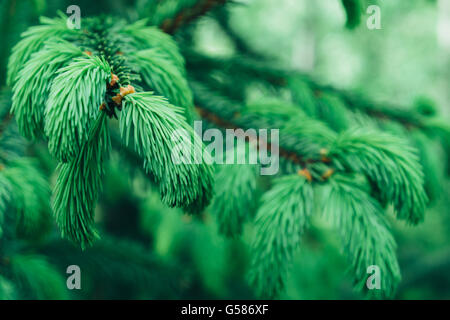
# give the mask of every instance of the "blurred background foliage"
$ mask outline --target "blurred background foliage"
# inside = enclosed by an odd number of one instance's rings
[[[441,114],[448,119],[450,107],[450,51],[449,36],[450,12],[446,0],[388,1],[368,1],[381,6],[382,30],[368,30],[365,25],[367,15],[362,14],[360,26],[346,28],[346,15],[341,0],[249,0],[235,2],[217,9],[176,31],[175,37],[187,59],[188,76],[199,81],[209,71],[196,64],[195,55],[203,55],[216,61],[239,60],[243,52],[248,57],[264,57],[280,70],[295,70],[307,77],[341,90],[359,94],[381,105],[407,106],[400,113]],[[178,210],[165,207],[140,169],[119,150],[108,162],[105,186],[95,215],[103,237],[92,248],[83,252],[62,240],[54,226],[36,240],[16,243],[21,249],[21,255],[9,257],[4,251],[0,266],[0,298],[110,299],[153,298],[177,299],[182,298],[255,298],[245,278],[249,263],[249,243],[253,230],[251,224],[245,225],[243,237],[230,239],[218,234],[219,224],[209,209],[199,216],[187,216]],[[445,159],[441,144],[435,146],[424,136],[421,151],[428,152],[430,165],[441,169],[428,185],[436,190],[427,191],[436,195],[426,214],[425,222],[416,227],[405,227],[392,219],[402,276],[396,299],[450,299],[450,212],[449,181],[444,171]],[[196,1],[146,0],[125,1],[115,0],[84,1],[62,0],[0,0],[0,33],[2,40],[0,51],[0,86],[5,86],[6,64],[12,47],[26,28],[37,23],[40,15],[53,17],[59,9],[64,12],[70,4],[80,5],[82,16],[112,14],[131,21],[148,17],[153,24],[159,25]],[[336,236],[323,221],[314,221],[307,232],[300,251],[295,257],[285,293],[280,297],[287,299],[354,299],[364,297],[352,289],[351,277],[346,273],[347,263],[340,253],[341,248]],[[284,90],[277,91],[255,80],[242,86],[235,77],[230,85],[217,74],[216,81],[223,84],[221,89],[245,102],[257,101],[264,96],[289,95]],[[55,163],[40,142],[25,146],[24,154],[36,158],[52,184]],[[68,291],[65,286],[65,268],[72,264],[80,265],[82,272],[82,290]],[[2,271],[3,264],[11,264],[20,281],[13,284]],[[231,65],[227,72],[234,71]]]

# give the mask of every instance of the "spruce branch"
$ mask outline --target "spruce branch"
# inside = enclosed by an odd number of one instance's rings
[[[19,133],[15,122],[10,122],[11,116],[8,111],[12,101],[3,99],[11,96],[8,90],[2,90],[0,97],[0,116],[1,120],[0,141],[0,238],[2,241],[0,244],[0,251],[12,238],[17,237],[21,239],[38,239],[47,232],[50,225],[49,217],[51,219],[49,204],[50,193],[47,179],[41,171],[35,160],[24,155],[25,147],[25,142]]]
[[[122,31],[124,35],[130,36],[133,40],[133,45],[140,50],[144,50],[150,48],[158,48],[170,58],[171,62],[185,75],[185,62],[184,58],[180,52],[178,45],[172,37],[158,28],[156,27],[147,26],[148,22],[146,18],[124,27]]]
[[[398,218],[416,224],[423,220],[426,206],[428,200],[424,188],[424,178],[421,165],[416,151],[403,140],[386,133],[358,129],[344,132],[340,135],[328,155],[332,158],[335,165],[365,174],[376,187],[377,198],[384,204],[393,204]]]
[[[37,238],[41,235],[45,234],[50,225],[51,211],[49,206],[50,190],[46,177],[44,177],[35,161],[28,158],[19,158],[9,161],[6,167],[2,170],[1,175],[6,179],[3,192],[9,192],[9,195],[4,195],[8,208],[15,211],[17,224],[17,231],[20,236],[31,238]]]
[[[381,121],[391,121],[399,123],[408,129],[418,129],[433,132],[444,127],[442,121],[438,121],[438,115],[432,116],[425,116],[413,108],[394,104],[387,102],[382,103],[373,101],[361,94],[323,84],[310,76],[297,71],[293,71],[282,67],[278,67],[271,61],[267,59],[258,59],[242,54],[228,58],[207,56],[191,49],[184,49],[183,53],[186,58],[187,69],[192,70],[194,75],[203,75],[210,81],[209,75],[216,72],[221,72],[232,76],[230,81],[254,80],[266,82],[278,89],[289,89],[292,95],[294,103],[299,104],[307,114],[314,116],[316,100],[325,95],[337,96],[343,102],[346,109],[353,111],[362,112]]]
[[[280,138],[280,156],[292,161],[300,163],[304,168],[311,164],[321,163],[328,166],[322,170],[320,178],[327,178],[330,174],[330,169],[350,170],[367,174],[376,187],[374,191],[380,194],[379,200],[386,205],[392,203],[398,214],[398,218],[416,224],[422,220],[427,201],[427,197],[424,191],[424,179],[421,165],[415,150],[409,145],[407,141],[376,130],[349,129],[339,134],[329,128],[322,122],[308,117],[290,107],[273,105],[272,103],[241,107],[234,105],[235,111],[230,121],[221,119],[220,111],[224,106],[224,100],[218,109],[210,91],[203,99],[201,90],[196,89],[197,99],[211,107],[211,110],[201,112],[202,116],[219,125],[238,127],[242,124],[251,127],[257,127],[280,128],[284,133]],[[237,114],[238,109],[243,110]]]
[[[87,28],[66,44],[70,36],[64,32],[56,44],[28,34],[15,51],[18,68],[11,73],[19,73],[14,90],[14,111],[24,134],[30,138],[38,137],[43,120],[51,151],[61,162],[58,167],[59,173],[54,192],[53,208],[63,236],[86,248],[98,237],[94,224],[95,205],[102,186],[103,164],[109,152],[108,118],[116,117],[119,121],[120,137],[128,150],[132,150],[143,163],[143,168],[159,186],[160,195],[164,203],[172,207],[180,207],[189,212],[201,212],[209,203],[212,197],[213,176],[210,158],[194,159],[192,155],[204,154],[202,143],[186,120],[193,105],[193,96],[186,79],[183,58],[172,38],[142,21],[129,26],[109,20],[86,20]],[[395,243],[384,219],[383,205],[393,204],[399,218],[415,223],[421,221],[426,201],[423,185],[422,169],[415,153],[402,139],[393,140],[375,130],[366,136],[355,130],[348,130],[352,122],[344,115],[349,107],[345,97],[336,91],[317,88],[315,82],[300,79],[298,74],[283,71],[251,59],[233,59],[232,63],[223,65],[220,60],[201,58],[187,64],[200,67],[199,78],[214,80],[208,75],[213,71],[234,76],[215,81],[227,83],[220,88],[228,95],[244,96],[244,89],[232,82],[239,77],[244,81],[260,77],[280,91],[289,84],[294,102],[266,101],[250,104],[234,103],[207,88],[199,88],[194,84],[196,102],[203,118],[225,128],[282,128],[280,155],[285,159],[283,173],[288,175],[274,181],[274,186],[264,194],[257,215],[253,265],[250,279],[259,292],[271,297],[280,293],[301,235],[313,211],[314,187],[325,195],[321,202],[324,213],[341,233],[350,258],[357,288],[363,288],[368,264],[377,264],[387,276],[382,284],[385,295],[391,297],[400,278],[395,253]],[[250,209],[256,199],[256,167],[244,166],[239,168],[229,166],[219,172],[218,188],[222,194],[214,200],[213,210],[219,218],[222,231],[229,234],[239,233],[244,222],[251,217]],[[172,20],[167,20],[163,29],[170,33],[224,1],[207,0],[185,9]],[[52,58],[49,48],[62,44],[70,57]],[[189,161],[179,163],[174,162],[174,151]],[[46,103],[46,111],[42,114],[37,104]],[[292,78],[304,85],[299,92],[296,82]],[[0,220],[2,182],[0,178]],[[423,116],[416,121],[427,123]],[[357,178],[365,182],[358,185]],[[266,141],[270,149],[272,141]],[[30,44],[30,53],[25,44]]]
[[[323,215],[340,233],[344,247],[344,252],[350,257],[355,283],[355,288],[361,291],[367,290],[366,282],[368,277],[368,267],[375,266],[380,268],[381,284],[379,290],[370,290],[369,295],[392,298],[401,277],[396,255],[396,244],[385,220],[383,210],[377,201],[369,196],[370,188],[354,176],[334,175],[322,189],[320,193]]]
[[[55,214],[57,223],[61,230],[62,236],[78,244],[84,249],[91,245],[93,241],[99,237],[94,225],[94,210],[99,192],[101,191],[102,183],[102,177],[104,172],[103,163],[110,147],[110,140],[109,133],[107,129],[107,117],[105,113],[100,113],[94,123],[89,133],[88,139],[83,145],[78,155],[72,161],[65,163],[59,163],[58,168],[59,173],[54,190],[53,209]]]
[[[128,27],[111,19],[87,18],[84,24],[86,29],[48,40],[33,37],[39,28],[31,28],[17,46],[16,55],[30,61],[20,61],[20,76],[14,88],[14,98],[13,109],[24,134],[30,138],[36,138],[42,129],[48,138],[50,152],[61,162],[58,167],[59,174],[54,193],[53,208],[63,236],[86,248],[97,236],[94,226],[94,210],[97,197],[101,187],[102,163],[109,150],[109,136],[107,118],[118,117],[122,134],[127,144],[132,143],[144,160],[144,167],[160,185],[161,196],[168,205],[181,207],[190,212],[200,212],[211,200],[213,182],[211,166],[204,164],[174,164],[171,152],[185,141],[177,142],[172,137],[179,129],[188,134],[180,138],[192,139],[194,154],[203,154],[203,146],[182,114],[190,116],[189,110],[192,106],[192,95],[185,78],[184,61],[175,43],[169,36],[154,28],[146,27],[142,21]],[[23,46],[35,40],[34,53],[24,54]],[[143,87],[163,93],[166,97],[155,97],[151,93],[141,92]],[[45,112],[42,114],[41,103],[45,103]],[[166,98],[179,106],[170,105]],[[190,151],[184,146],[184,154]]]
[[[382,205],[392,203],[398,213],[397,217],[415,224],[422,220],[426,202],[422,169],[416,153],[406,140],[373,129],[368,132],[356,129],[345,130],[341,133],[331,129],[325,122],[309,117],[296,106],[285,102],[273,100],[257,102],[243,106],[236,102],[229,101],[206,87],[192,82],[197,104],[203,104],[199,110],[203,118],[225,128],[279,128],[283,133],[280,137],[280,155],[288,161],[299,164],[296,168],[298,177],[310,183],[314,188],[336,188],[336,195],[329,191],[319,200],[328,219],[334,214],[336,228],[340,231],[352,262],[356,289],[363,290],[367,277],[367,267],[375,264],[379,265],[383,273],[388,275],[383,284],[382,296],[392,297],[400,277],[395,254],[395,243],[383,218],[384,212]],[[252,284],[260,291],[275,295],[283,289],[283,280],[288,272],[288,268],[274,269],[278,261],[267,267],[267,262],[276,258],[266,258],[290,247],[287,241],[284,247],[265,251],[266,256],[254,262],[250,271]],[[353,178],[345,178],[350,172],[365,174],[371,183],[363,186],[357,185],[347,186]],[[275,186],[263,195],[264,200],[277,186],[275,181]],[[257,247],[254,252],[258,257],[263,249]],[[293,169],[288,166],[282,173],[287,174]],[[257,228],[256,238],[263,233]],[[258,210],[264,210],[264,201]],[[375,228],[374,230],[364,231],[368,228]],[[272,236],[282,232],[272,232]],[[353,228],[359,233],[354,235]],[[272,213],[276,215],[276,210],[272,209]],[[358,191],[353,192],[350,187]],[[278,201],[285,201],[280,197]]]
[[[202,85],[196,82],[191,81],[191,85],[194,90],[197,104],[196,109],[202,118],[224,129],[241,129],[246,130],[250,128],[280,128],[285,126],[289,129],[289,133],[293,133],[286,137],[283,134],[280,138],[279,152],[280,156],[291,162],[304,167],[310,164],[321,163],[328,163],[329,159],[322,157],[322,149],[326,147],[325,141],[329,144],[333,141],[333,132],[331,131],[319,121],[308,118],[307,121],[297,122],[299,116],[301,116],[301,109],[296,112],[285,103],[277,101],[277,104],[270,103],[256,103],[252,105],[243,106],[237,101],[231,101],[213,90]],[[316,138],[323,138],[323,141],[314,143],[314,140],[310,138],[306,135],[314,130],[316,130]],[[252,143],[259,149],[258,137],[248,136]],[[267,149],[271,149],[271,141],[261,141]],[[298,147],[299,139],[303,135],[304,142],[302,146]],[[295,119],[286,123],[285,119],[292,119],[295,113]],[[302,148],[309,143],[308,149]],[[302,127],[308,125],[308,127]]]
[[[222,58],[206,56],[187,48],[184,53],[187,59],[189,69],[200,70],[207,73],[211,73],[211,69],[219,70],[244,78],[253,77],[265,81],[278,88],[289,88],[295,102],[301,105],[309,115],[315,112],[315,100],[325,94],[332,94],[338,96],[349,110],[356,111],[362,111],[370,116],[384,121],[388,120],[397,122],[409,129],[422,129],[434,134],[442,127],[442,122],[435,123],[437,117],[432,121],[418,110],[385,102],[381,103],[372,101],[359,94],[320,83],[308,75],[274,65],[272,57],[254,51],[243,37],[230,28],[228,12],[226,8],[215,15],[219,23],[238,49],[240,53],[230,58]],[[349,18],[347,22],[348,27],[356,27],[363,11],[362,0],[342,0],[345,9]],[[342,116],[343,112],[337,112],[333,113]],[[326,116],[331,114],[323,112]],[[445,131],[449,132],[448,127]]]
[[[253,127],[250,125],[242,125],[242,121],[240,121],[239,116],[232,120],[226,119],[222,117],[216,113],[204,107],[196,106],[196,111],[200,114],[202,118],[213,124],[217,125],[224,130],[227,129],[241,129],[245,130]],[[304,166],[314,163],[323,161],[311,158],[307,158],[295,151],[293,151],[289,148],[285,148],[281,144],[279,151],[280,156],[281,156],[287,160],[299,165]],[[258,151],[260,147],[258,143],[259,137],[249,135],[249,142],[253,142],[256,146]],[[261,138],[261,143],[264,144],[266,149],[271,149],[272,145],[270,141],[265,141]]]
[[[445,162],[439,160],[447,158],[440,142],[427,136],[426,134],[420,131],[412,131],[410,136],[413,146],[417,149],[421,164],[423,168],[425,184],[425,188],[430,201],[438,200],[445,188],[445,182],[446,171],[445,173],[446,166]]]
[[[324,94],[331,94],[340,98],[348,110],[356,112],[361,112],[382,122],[390,121],[398,123],[410,130],[416,129],[423,130],[430,132],[435,130],[435,125],[430,120],[430,117],[424,115],[411,107],[397,105],[387,102],[378,102],[372,101],[361,94],[342,89],[339,89],[329,85],[325,85],[305,75],[299,74],[295,75],[291,78],[289,78],[288,82],[292,92],[295,95],[296,88],[299,82],[304,82],[308,86],[314,97],[320,97]],[[432,118],[438,118],[434,116]]]
[[[306,179],[298,175],[290,175],[277,179],[271,190],[264,194],[261,201],[261,205],[256,215],[252,265],[249,276],[249,280],[256,289],[259,295],[269,298],[277,297],[284,287],[287,274],[294,255],[300,244],[300,239],[312,213],[313,189]]]
[[[65,15],[58,18],[52,19],[44,17],[40,18],[41,25],[32,27],[22,34],[23,40],[16,44],[13,48],[8,64],[7,85],[13,86],[20,70],[24,63],[28,61],[32,54],[40,49],[46,40],[56,37],[68,38],[72,36],[73,32],[71,29],[67,28]]]
[[[71,43],[63,40],[56,40],[46,44],[43,49],[33,54],[29,60],[20,71],[13,90],[11,113],[14,113],[20,132],[28,139],[33,140],[40,136],[43,131],[43,125],[44,109],[46,104],[46,100],[50,93],[52,81],[56,72],[74,58],[82,55],[82,51]]]
[[[120,119],[120,129],[122,138],[127,146],[132,144],[137,153],[144,159],[144,167],[160,185],[160,191],[163,202],[170,206],[188,207],[199,201],[208,203],[211,196],[212,183],[209,165],[204,163],[202,159],[200,164],[174,163],[173,152],[178,151],[186,156],[202,154],[202,143],[185,121],[180,113],[183,110],[170,105],[166,99],[156,96],[151,93],[145,93],[137,93],[126,96],[122,113]],[[176,136],[177,131],[181,134],[180,138]],[[194,161],[193,158],[187,160]]]
[[[146,89],[152,88],[158,93],[164,96],[174,105],[185,108],[186,112],[185,116],[188,120],[192,118],[193,98],[192,93],[184,76],[182,71],[176,67],[164,52],[159,49],[147,49],[130,54],[131,63],[134,63],[139,71],[147,87]]]
[[[244,223],[252,218],[257,205],[257,182],[259,165],[241,164],[237,165],[231,164],[222,166],[217,170],[216,179],[216,195],[213,199],[210,209],[212,215],[216,216],[219,224],[219,232],[229,237],[241,235]],[[232,150],[227,150],[227,152],[231,152],[235,154],[240,158],[244,157],[247,151],[254,153],[257,151],[251,146],[244,144],[242,148],[237,147]]]
[[[78,154],[81,147],[87,140],[90,126],[99,113],[99,106],[103,103],[106,90],[106,83],[111,82],[111,68],[107,62],[102,58],[85,55],[84,57],[75,58],[71,63],[59,70],[57,75],[52,84],[46,105],[45,114],[45,133],[49,139],[49,150],[57,159],[66,162],[71,160]]]

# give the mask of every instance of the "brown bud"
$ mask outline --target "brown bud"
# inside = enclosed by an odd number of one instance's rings
[[[322,176],[322,179],[325,180],[331,177],[334,173],[335,172],[333,168],[332,170],[331,168],[326,171],[325,172]]]
[[[120,94],[123,98],[124,97],[129,94],[135,93],[135,90],[133,86],[129,85],[126,87],[121,87],[120,90]]]
[[[299,170],[298,173],[300,175],[304,177],[310,182],[312,181],[312,177],[311,174],[308,169],[304,168],[306,169]]]
[[[116,105],[120,106],[122,102],[122,96],[118,93],[116,96],[112,97],[112,99],[115,103]]]
[[[111,80],[109,84],[110,87],[112,87],[116,84],[119,79],[118,76],[112,73],[111,74]]]
[[[327,158],[328,152],[328,150],[324,148],[323,147],[320,151],[321,159],[322,162],[327,163],[331,162],[331,160],[328,156]]]

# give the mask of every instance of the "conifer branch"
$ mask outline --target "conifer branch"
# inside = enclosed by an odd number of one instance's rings
[[[1,175],[5,178],[7,185],[5,191],[10,193],[4,199],[9,207],[15,211],[17,222],[17,231],[21,236],[39,238],[39,236],[45,234],[50,224],[51,218],[49,202],[50,196],[50,189],[47,181],[40,171],[35,161],[27,158],[18,158],[8,162],[7,166],[2,170]]]
[[[171,155],[184,141],[175,141],[174,136],[178,130],[183,130],[183,135],[176,138],[187,139],[194,145],[194,155],[202,154],[203,145],[186,121],[192,107],[192,94],[185,78],[184,61],[175,43],[169,36],[154,28],[146,26],[144,20],[127,27],[110,19],[87,18],[83,31],[66,34],[59,29],[61,21],[46,19],[44,25],[30,28],[14,49],[10,62],[15,65],[10,71],[19,73],[19,77],[13,77],[17,82],[14,87],[13,108],[20,128],[24,135],[32,139],[37,138],[43,130],[48,139],[50,152],[60,161],[58,178],[54,192],[53,208],[63,236],[80,245],[84,249],[98,237],[94,227],[94,210],[97,198],[102,186],[103,162],[109,151],[109,137],[107,118],[118,117],[122,136],[127,145],[131,144],[144,161],[144,167],[160,186],[162,201],[171,206],[183,207],[188,212],[198,212],[208,205],[213,194],[212,167],[202,162],[176,164]],[[168,98],[158,97],[149,92],[138,92],[131,84],[132,80],[138,89],[156,90]],[[54,32],[54,39],[46,39],[41,36]],[[185,145],[180,151],[183,156],[189,151]],[[178,106],[169,105],[168,100]],[[41,109],[45,103],[45,112]]]
[[[217,114],[199,106],[196,106],[196,110],[200,114],[202,118],[224,129],[241,129],[246,130],[252,126],[245,126],[241,125],[241,121],[235,121],[227,119],[221,117]],[[294,163],[304,166],[315,163],[320,162],[329,162],[329,159],[322,159],[306,158],[294,151],[279,146],[279,154],[286,159]],[[249,135],[249,141],[253,143],[256,147],[258,151],[260,147],[258,141],[260,141],[264,146],[264,148],[271,149],[272,145],[270,141],[265,141],[258,137]]]
[[[259,295],[268,298],[276,298],[284,287],[287,274],[294,255],[300,244],[300,239],[312,213],[313,189],[306,179],[297,175],[290,175],[277,180],[271,190],[264,194],[261,205],[256,216],[256,234],[254,238],[252,266],[249,277],[250,281],[255,287]]]
[[[11,57],[10,83],[14,85],[13,107],[20,129],[25,136],[34,140],[43,131],[48,138],[50,151],[60,162],[54,191],[53,210],[62,235],[86,249],[98,236],[94,221],[94,209],[102,187],[103,167],[110,150],[110,136],[108,118],[116,117],[119,122],[120,138],[130,153],[138,159],[144,170],[158,186],[161,199],[169,207],[179,207],[188,212],[199,213],[209,204],[213,195],[213,167],[200,139],[188,123],[194,96],[187,81],[184,60],[176,44],[168,34],[227,1],[223,0],[205,0],[179,12],[175,18],[165,21],[161,27],[167,34],[153,27],[147,27],[145,19],[128,26],[110,19],[87,19],[84,32],[67,33],[61,29],[61,21],[47,21],[47,25],[31,28],[16,46]],[[362,133],[354,129],[345,111],[352,108],[344,93],[323,87],[297,74],[271,67],[254,59],[211,59],[193,54],[188,66],[200,69],[196,77],[218,84],[225,94],[243,100],[245,90],[232,81],[242,76],[241,81],[261,78],[280,92],[288,86],[295,100],[291,103],[279,100],[242,104],[236,103],[193,81],[195,100],[202,117],[218,126],[228,129],[272,128],[282,130],[280,154],[283,158],[282,177],[273,179],[273,184],[263,196],[258,209],[257,166],[223,166],[218,174],[220,195],[214,200],[212,210],[218,217],[221,231],[229,236],[239,234],[245,222],[257,211],[256,218],[252,268],[250,279],[259,293],[274,297],[281,291],[302,234],[313,212],[320,211],[340,232],[351,263],[357,289],[363,289],[368,265],[379,265],[383,274],[383,295],[391,297],[400,278],[395,252],[395,243],[384,218],[384,208],[391,203],[399,218],[415,224],[422,220],[427,199],[423,188],[424,180],[420,163],[415,151],[406,142],[375,130]],[[0,173],[0,224],[10,200],[10,189],[31,183],[8,177],[8,171],[13,172],[16,179],[21,172],[34,172],[22,168],[14,173],[12,161],[9,167]],[[36,207],[45,196],[36,192],[36,196],[20,199],[21,208]],[[208,74],[212,71],[234,76],[218,80]],[[273,141],[258,140],[257,146],[271,149]],[[368,114],[380,111],[377,107],[361,107]],[[26,216],[27,221],[36,221],[36,216]],[[418,117],[419,121],[429,124],[424,117]],[[402,114],[386,110],[397,117]],[[259,137],[250,136],[251,143]],[[57,38],[52,42],[44,37]],[[44,185],[36,180],[31,184]],[[27,194],[34,191],[25,187]],[[355,107],[360,108],[356,98]]]
[[[219,23],[239,50],[240,56],[234,56],[231,58],[221,58],[205,56],[191,50],[184,51],[188,64],[193,63],[195,69],[211,68],[225,70],[233,70],[233,74],[240,69],[244,72],[260,79],[264,79],[276,87],[286,87],[288,84],[294,96],[296,94],[291,85],[293,83],[298,85],[299,81],[306,83],[314,93],[315,97],[318,98],[324,94],[331,93],[339,96],[350,110],[366,112],[369,116],[383,120],[388,120],[400,123],[408,129],[422,129],[434,131],[438,129],[438,125],[429,120],[422,114],[412,108],[384,103],[373,102],[360,95],[317,82],[309,76],[300,72],[278,67],[273,65],[273,58],[254,51],[240,35],[230,28],[228,20],[229,18],[226,8],[217,14],[217,19]],[[347,27],[352,28],[357,27],[362,11],[362,5],[360,0],[341,0],[348,16]],[[449,128],[445,129],[450,132]]]
[[[12,117],[8,110],[11,104],[10,98],[11,96],[10,91],[5,89],[0,92],[0,116],[1,120],[0,131],[0,240],[0,250],[16,235],[24,239],[40,239],[48,230],[51,218],[49,205],[50,191],[46,177],[42,173],[35,160],[24,156],[25,143],[19,134],[17,127],[14,122],[9,122]]]
[[[110,145],[109,134],[106,122],[107,118],[105,113],[100,113],[92,126],[87,140],[83,145],[78,155],[72,161],[65,163],[60,163],[58,167],[59,174],[54,189],[53,209],[63,237],[68,239],[75,243],[80,245],[82,249],[86,249],[99,236],[94,226],[94,210],[99,192],[101,191],[102,183],[102,177],[104,172],[103,165],[103,161],[108,153]]]
[[[170,206],[190,208],[191,204],[194,208],[196,202],[200,202],[199,207],[205,206],[203,202],[209,203],[212,187],[210,177],[210,166],[201,159],[201,164],[180,163],[174,163],[173,153],[177,150],[182,154],[191,155],[191,146],[195,150],[194,155],[201,154],[202,143],[180,114],[181,109],[171,106],[165,98],[155,96],[151,93],[136,93],[126,96],[125,103],[120,119],[120,129],[122,138],[127,146],[133,144],[136,151],[144,160],[144,167],[155,179],[160,185],[160,191],[163,202]],[[176,136],[178,130],[180,136]],[[184,150],[178,150],[179,146]]]
[[[219,232],[229,237],[239,236],[242,232],[244,223],[252,218],[257,205],[256,201],[258,170],[260,166],[251,164],[241,164],[237,165],[232,164],[219,167],[216,174],[216,195],[213,199],[210,209],[212,214],[217,217],[219,225]],[[241,148],[237,147],[226,152],[232,152],[240,158],[244,158],[247,151],[254,154],[256,151],[252,146],[244,144]]]
[[[22,36],[25,40],[18,43],[13,47],[11,56],[8,62],[7,85],[12,86],[14,85],[17,76],[24,63],[28,61],[32,54],[40,49],[46,40],[56,37],[60,37],[64,38],[69,37],[74,34],[71,29],[67,28],[66,21],[66,16],[54,19],[52,19],[41,17],[40,20],[42,24],[38,26],[32,27],[22,34]]]
[[[249,128],[258,128],[262,124],[247,117],[237,110],[245,109],[237,102],[228,101],[212,90],[208,90],[207,94],[203,96],[203,90],[198,84],[190,83],[194,90],[198,102],[196,109],[202,118],[224,129],[241,129],[246,130]],[[296,151],[291,143],[287,145],[283,145],[282,140],[279,146],[279,155],[289,161],[304,167],[308,166],[309,164],[322,163],[326,164],[330,162],[330,159],[319,155],[319,157],[305,157],[304,153]],[[260,144],[257,142],[261,137],[252,137],[250,134],[249,138],[259,151]],[[264,148],[271,149],[271,141],[260,141],[264,144]],[[220,114],[215,107],[217,107],[230,114],[228,116]],[[326,145],[318,146],[316,151],[321,151]],[[269,127],[277,128],[273,124]],[[271,119],[270,115],[266,118]],[[264,122],[263,126],[268,124]],[[298,140],[294,142],[297,144]]]
[[[334,159],[334,163],[339,166],[350,168],[356,172],[365,173],[371,181],[377,188],[376,192],[381,203],[385,205],[392,203],[397,213],[399,219],[405,220],[413,224],[417,224],[423,220],[425,208],[428,200],[424,188],[424,179],[421,165],[415,150],[406,144],[403,140],[388,134],[359,129],[342,133],[329,152],[330,157]]]
[[[352,273],[355,278],[355,287],[362,291],[367,290],[366,284],[368,268],[374,266],[380,268],[381,277],[379,290],[369,290],[369,294],[385,298],[391,298],[401,278],[396,255],[396,243],[387,225],[382,207],[375,200],[370,197],[368,187],[365,183],[354,176],[335,175],[323,188],[320,193],[323,207],[322,211],[325,218],[332,223],[341,236],[345,251],[352,262]]]
[[[137,69],[142,75],[144,81],[147,86],[146,89],[152,88],[167,98],[171,104],[181,107],[185,109],[185,115],[189,122],[192,117],[193,99],[192,93],[189,87],[186,79],[182,71],[176,67],[170,59],[167,59],[167,55],[159,49],[147,49],[130,54],[130,61],[135,64]]]
[[[82,51],[71,43],[60,39],[45,45],[43,49],[33,54],[30,59],[19,72],[19,76],[14,86],[12,101],[11,113],[14,113],[20,132],[28,139],[33,140],[40,136],[43,132],[43,123],[44,111],[47,97],[50,93],[52,80],[56,72],[74,58],[82,55]]]
[[[171,61],[184,76],[185,72],[185,61],[175,40],[168,34],[156,27],[152,26],[147,26],[148,20],[144,19],[135,22],[135,23],[125,26],[121,32],[130,37],[131,35],[134,46],[140,50],[144,50],[150,48],[159,48]]]
[[[75,58],[71,63],[59,70],[57,75],[52,84],[46,105],[45,114],[45,125],[44,129],[45,133],[49,138],[49,151],[59,160],[65,162],[69,161],[77,155],[82,145],[87,141],[91,125],[99,113],[99,106],[103,103],[106,90],[106,83],[109,83],[111,79],[111,68],[107,62],[102,58],[85,55],[84,57]]]
[[[388,120],[399,123],[408,129],[420,129],[432,131],[437,129],[437,124],[433,123],[430,119],[412,108],[384,103],[375,102],[360,95],[328,85],[324,85],[308,76],[297,71],[288,70],[284,68],[273,66],[273,62],[270,62],[266,59],[257,59],[244,55],[227,58],[210,57],[191,50],[184,50],[184,54],[186,58],[187,68],[208,74],[215,70],[219,70],[236,77],[249,78],[263,80],[271,84],[277,88],[288,88],[295,94],[296,87],[299,82],[306,83],[307,89],[311,91],[316,100],[325,94],[332,94],[338,96],[345,104],[346,108],[353,111],[361,111],[368,115],[383,121]]]
[[[322,185],[336,193],[327,192],[319,202],[325,207],[321,210],[328,215],[328,219],[337,219],[335,226],[342,234],[353,268],[356,288],[363,291],[367,277],[367,268],[372,265],[378,265],[385,275],[381,297],[392,297],[400,278],[398,265],[395,254],[395,242],[382,216],[384,212],[383,206],[393,203],[399,219],[404,219],[414,224],[422,220],[427,200],[423,185],[422,168],[414,151],[406,141],[385,133],[368,131],[346,130],[339,133],[331,129],[323,122],[309,117],[295,106],[277,101],[258,103],[241,106],[222,97],[194,82],[192,83],[197,103],[202,103],[207,108],[198,108],[203,118],[225,128],[280,128],[284,134],[280,136],[281,147],[279,154],[295,162],[300,157],[301,166],[296,175],[297,179],[303,179],[319,190]],[[298,238],[292,235],[279,245],[267,245],[271,249],[265,249],[258,245],[254,248],[254,263],[250,271],[252,284],[262,293],[276,296],[284,286],[284,278],[288,272],[286,251],[292,252],[290,242]],[[360,173],[366,176],[370,183],[363,186],[349,184],[358,177],[344,178],[349,172]],[[256,219],[256,241],[264,243],[264,228],[268,227],[269,222],[259,224]],[[275,213],[279,219],[286,219],[294,211],[286,208],[282,213]],[[263,210],[265,198],[278,187],[276,183],[264,196],[259,210]],[[227,200],[232,204],[234,197],[230,198],[222,193],[216,203]],[[283,150],[287,145],[294,156],[287,154]],[[275,201],[271,205],[271,211],[267,208],[267,215],[276,208]],[[240,218],[239,207],[233,218]],[[278,233],[271,231],[270,236],[275,238]],[[270,225],[272,230],[277,230],[275,225]],[[378,195],[376,199],[372,198],[371,194]],[[215,212],[220,217],[222,213]]]

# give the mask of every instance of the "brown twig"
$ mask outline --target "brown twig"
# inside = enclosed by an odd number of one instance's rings
[[[319,159],[306,159],[299,155],[295,152],[285,149],[278,145],[280,156],[292,162],[299,164],[303,167],[307,166],[308,164],[319,163],[328,163],[332,160],[323,156]],[[196,106],[196,109],[202,118],[223,128],[232,129],[242,129],[244,130],[248,128],[243,128],[232,122],[232,121],[221,118],[219,116],[212,112],[203,108]],[[261,143],[257,143],[259,139],[257,136],[247,135],[250,141],[254,143],[259,151]],[[266,149],[271,149],[272,145],[268,140],[264,144]]]
[[[360,111],[380,120],[388,120],[396,122],[402,125],[407,129],[428,129],[429,127],[422,114],[410,108],[384,103],[372,101],[359,94],[343,89],[339,89],[329,85],[321,84],[311,77],[300,72],[274,66],[267,64],[267,60],[256,59],[245,55],[241,55],[236,58],[219,58],[206,56],[198,52],[192,50],[188,51],[186,49],[185,53],[188,69],[193,69],[200,66],[206,69],[213,70],[224,70],[225,73],[231,70],[235,73],[251,75],[269,83],[275,87],[282,88],[286,88],[288,84],[288,79],[292,77],[302,79],[313,91],[316,97],[320,97],[326,93],[337,95],[345,104],[349,110]]]
[[[226,0],[199,0],[193,7],[187,8],[178,13],[175,17],[164,20],[160,27],[163,31],[170,34],[174,34],[180,27],[189,23],[204,15],[214,8],[224,4],[228,1]]]

